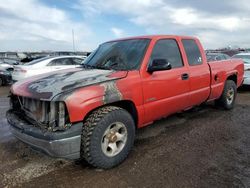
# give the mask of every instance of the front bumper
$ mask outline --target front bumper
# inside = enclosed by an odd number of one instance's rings
[[[74,124],[71,128],[65,131],[49,132],[50,131],[43,132],[41,129],[30,124],[22,118],[12,110],[9,110],[6,114],[7,120],[10,125],[10,129],[13,135],[15,135],[19,139],[35,148],[44,152],[53,157],[65,158],[70,159],[76,159],[80,158],[81,133],[82,127],[82,123],[78,123]]]

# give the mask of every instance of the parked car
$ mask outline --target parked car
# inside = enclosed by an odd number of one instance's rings
[[[13,69],[11,68],[0,68],[0,86],[1,86],[11,83],[11,74]]]
[[[209,62],[216,61],[227,60],[231,58],[231,57],[226,54],[220,53],[215,53],[209,52],[207,53],[206,54],[208,63]]]
[[[0,68],[6,69],[9,68],[15,69],[14,68],[15,65],[19,65],[19,62],[11,59],[4,59],[0,60]]]
[[[46,57],[38,59],[22,65],[16,66],[14,67],[14,71],[12,75],[13,82],[17,81],[33,76],[51,72],[59,70],[66,69],[75,68],[81,64],[85,58],[84,56],[59,56],[57,57]]]
[[[0,86],[5,85],[9,83],[11,83],[12,79],[12,74],[14,69],[14,65],[18,65],[19,63],[20,62],[13,61],[9,61],[5,62],[2,60],[0,60]]]
[[[219,62],[207,63],[205,53],[198,39],[193,37],[172,36],[164,35],[135,37],[110,41],[99,46],[84,62],[82,68],[69,69],[35,77],[15,83],[11,88],[10,101],[10,108],[6,115],[13,134],[21,140],[55,157],[61,157],[74,159],[79,158],[84,159],[92,165],[99,168],[111,168],[121,163],[127,156],[133,146],[136,129],[150,124],[156,120],[201,104],[207,101],[214,101],[223,108],[229,110],[234,107],[237,89],[242,84],[244,68],[242,60],[238,59]]]
[[[244,80],[243,85],[250,85],[250,53],[240,53],[235,55],[231,58],[239,58],[243,60],[244,64]]]
[[[20,62],[21,60],[27,57],[27,54],[26,53],[18,52],[0,52],[0,60],[3,60],[7,62],[8,61]]]

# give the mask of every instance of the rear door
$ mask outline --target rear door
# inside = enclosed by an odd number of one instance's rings
[[[189,86],[189,70],[184,64],[177,41],[174,39],[161,39],[156,42],[154,47],[149,61],[149,65],[155,59],[165,59],[171,64],[172,68],[171,70],[160,71],[156,71],[152,73],[148,73],[144,79],[143,77],[143,92],[144,96],[145,120],[149,122],[162,117],[178,111],[187,108],[189,104],[188,100]]]
[[[202,52],[204,51],[201,45],[198,41],[199,40],[191,39],[182,39],[182,43],[185,51],[187,61],[189,65],[190,83],[190,93],[189,98],[190,106],[196,105],[200,104],[208,99],[210,92],[210,70],[208,65],[206,61],[205,55]]]

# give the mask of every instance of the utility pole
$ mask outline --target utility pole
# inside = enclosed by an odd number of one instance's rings
[[[72,28],[72,38],[73,50],[75,53],[75,43],[74,34],[74,30]]]

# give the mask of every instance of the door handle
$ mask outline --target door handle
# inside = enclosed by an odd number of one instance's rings
[[[189,79],[189,75],[186,73],[185,73],[181,75],[183,81],[184,80],[188,80]]]

